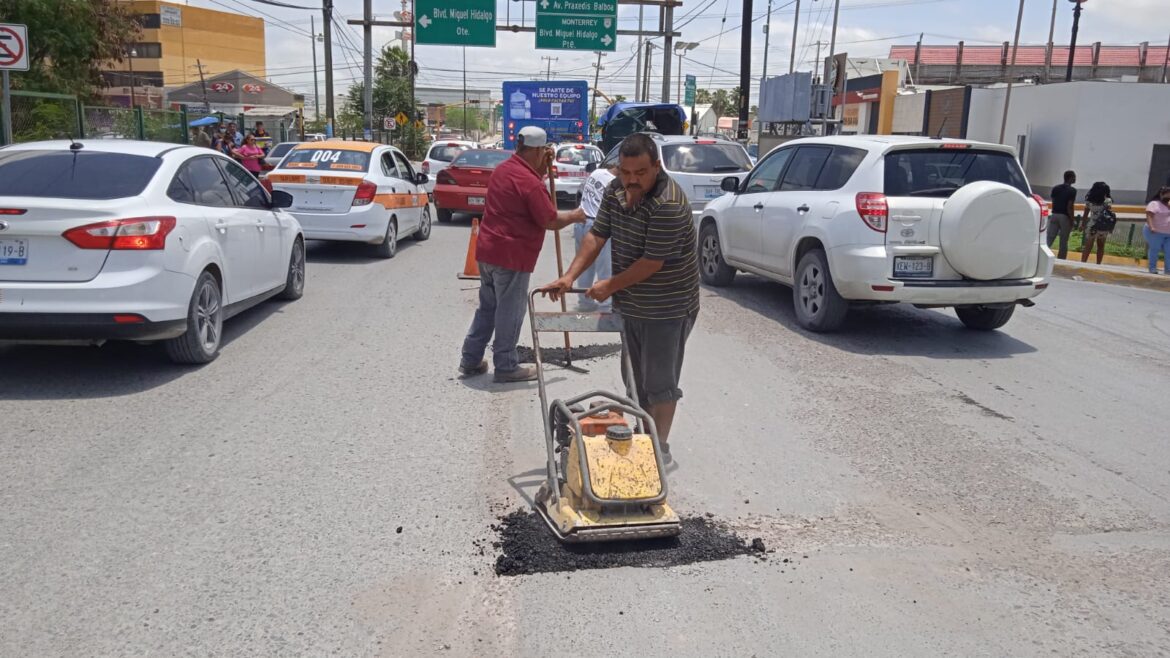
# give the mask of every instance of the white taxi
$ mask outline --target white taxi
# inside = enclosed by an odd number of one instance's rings
[[[577,204],[580,192],[581,185],[591,172],[589,165],[600,163],[604,157],[604,153],[595,146],[583,144],[559,145],[556,149],[554,163],[557,177],[556,186],[558,202]]]
[[[430,238],[432,220],[426,188],[427,175],[415,171],[408,159],[395,147],[369,142],[329,140],[299,144],[290,151],[277,168],[267,175],[265,183],[270,189],[286,192],[292,196],[292,205],[288,210],[301,224],[306,239],[317,240],[359,242],[375,245],[377,254],[385,259],[395,257],[399,238],[410,236],[419,241]]]

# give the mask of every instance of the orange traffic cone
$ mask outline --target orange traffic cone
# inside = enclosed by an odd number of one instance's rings
[[[457,274],[457,279],[471,279],[478,280],[480,276],[476,259],[476,246],[479,230],[479,220],[473,217],[472,222],[470,238],[463,272]]]

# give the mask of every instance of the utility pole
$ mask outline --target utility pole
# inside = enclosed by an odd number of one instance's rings
[[[1008,71],[1008,77],[999,139],[999,143],[1003,144],[1005,138],[1012,91],[1014,80],[1015,67],[1018,50],[1020,34],[1024,12],[1024,6],[1025,0],[1020,0],[1012,54]]]
[[[840,0],[834,0],[834,6],[833,21],[830,40],[828,58],[831,61],[835,54],[835,47],[838,28],[838,24],[840,4]],[[828,76],[829,71],[826,66],[826,83],[829,83]]]
[[[643,61],[643,38],[642,33],[643,29],[644,9],[644,5],[639,4],[638,27],[638,37],[636,55],[634,102],[639,102],[644,100],[641,96],[642,91]]]
[[[597,51],[598,60],[594,65],[595,69],[595,79],[593,87],[592,104],[590,113],[591,123],[595,124],[597,119],[596,110],[599,80],[600,73],[604,68],[601,64],[602,57],[606,56],[605,52]],[[593,125],[590,125],[589,130],[592,135]]]
[[[666,5],[661,8],[661,29],[664,36],[663,53],[662,94],[661,102],[666,103],[670,101],[671,64],[673,41],[673,5]],[[681,97],[677,100],[682,101]]]
[[[463,126],[463,135],[465,141],[467,138],[467,105],[468,107],[467,96],[466,69],[466,46],[462,47],[463,73],[463,106],[462,110]]]
[[[1043,78],[1045,83],[1049,82],[1054,46],[1055,24],[1056,22],[1059,0],[1053,0],[1053,4],[1050,23],[1050,29],[1047,44],[1045,59],[1044,76]]]
[[[748,140],[749,130],[748,124],[749,116],[749,104],[751,56],[751,27],[753,7],[753,0],[743,0],[742,5],[741,44],[739,81],[740,94],[738,100],[738,112],[739,124],[737,132],[737,140],[746,146]]]
[[[199,73],[202,90],[202,94],[205,113],[210,114],[210,105],[207,94],[207,89],[204,74],[204,69],[200,59],[197,59],[197,68]]]
[[[642,88],[641,92],[642,102],[649,102],[650,77],[652,70],[652,54],[654,45],[653,42],[645,41],[644,67],[642,81]]]
[[[363,15],[364,58],[363,69],[364,87],[363,92],[364,138],[368,140],[372,139],[373,121],[373,101],[372,50],[372,23],[373,18],[372,7],[372,0],[364,0]]]
[[[820,75],[823,71],[824,66],[820,56],[822,45],[827,45],[825,42],[818,40],[815,44],[817,51],[816,59],[815,60],[816,66],[821,67],[821,69],[814,68],[814,83],[819,85],[822,81],[820,79]]]
[[[1079,30],[1079,23],[1082,10],[1082,4],[1083,0],[1069,0],[1075,2],[1074,13],[1069,54],[1066,73],[1066,82],[1071,82],[1073,78],[1073,72],[1076,49],[1077,38]]]
[[[761,79],[761,94],[763,89],[762,84],[767,78],[767,71],[768,53],[770,42],[770,24],[772,9],[772,0],[768,0],[768,6],[766,22],[763,27],[763,31],[765,35],[765,45],[763,59],[763,65]]]
[[[334,95],[332,49],[332,31],[331,27],[333,6],[333,0],[323,0],[323,6],[324,65],[325,71],[326,117],[326,125],[325,129],[327,137],[332,137],[334,128]]]
[[[549,56],[542,56],[541,59],[548,62],[548,65],[546,75],[546,80],[551,80],[551,67],[553,62],[558,61],[558,58]]]
[[[315,17],[310,15],[311,23],[311,31],[312,53],[313,66],[314,88],[314,100],[315,120],[320,121],[320,110],[318,78],[318,72],[316,52],[316,48],[317,36],[315,32]]]
[[[792,74],[795,68],[795,65],[797,38],[800,14],[800,0],[796,0],[796,9],[795,13],[792,38],[791,49],[789,73]]]
[[[128,60],[130,76],[130,94],[131,108],[133,109],[137,104],[135,89],[135,76],[133,66],[133,59],[137,56],[137,52],[135,48],[131,48],[128,54]]]
[[[1168,73],[1170,73],[1170,42],[1168,42],[1166,58],[1163,65],[1161,77],[1160,79],[1163,84],[1170,82],[1170,78],[1168,78]]]

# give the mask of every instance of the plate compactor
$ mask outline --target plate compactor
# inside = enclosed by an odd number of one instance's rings
[[[658,436],[652,417],[635,402],[636,396],[632,393],[633,371],[628,353],[623,348],[621,361],[627,388],[625,397],[599,389],[567,399],[549,402],[541,355],[540,334],[545,332],[620,333],[620,318],[612,313],[537,312],[534,307],[539,291],[532,291],[528,304],[547,453],[547,478],[535,496],[535,507],[557,538],[563,542],[594,542],[676,536],[682,528],[678,517],[666,502],[667,485]],[[575,288],[567,293],[585,293]]]

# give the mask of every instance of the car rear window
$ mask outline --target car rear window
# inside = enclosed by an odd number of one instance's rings
[[[451,162],[451,166],[458,166],[492,168],[505,161],[511,156],[511,152],[495,150],[466,150],[460,154]]]
[[[302,148],[291,151],[281,164],[281,168],[345,171],[368,171],[370,160],[369,152],[323,148]]]
[[[751,162],[743,148],[737,144],[707,144],[684,143],[662,145],[662,157],[667,170],[678,173],[710,174],[721,173],[734,173],[750,171],[752,167]]]
[[[602,159],[602,155],[599,149],[582,147],[568,147],[558,150],[556,159],[558,163],[584,166],[593,163],[600,163]]]
[[[268,154],[269,157],[283,157],[291,148],[297,144],[294,143],[282,143],[274,146]]]
[[[1014,187],[1026,195],[1032,195],[1024,175],[1014,157],[1004,152],[972,149],[932,149],[902,150],[894,151],[885,155],[885,168],[884,193],[889,196],[907,196],[948,198],[958,189],[973,182],[986,181],[998,182]]]
[[[34,150],[0,151],[0,196],[18,196],[88,200],[100,200],[130,197],[140,194],[149,183],[161,165],[162,160],[157,157],[92,151],[71,152]]]
[[[461,153],[470,147],[462,145],[443,145],[432,147],[430,152],[429,159],[445,162],[451,162]]]

